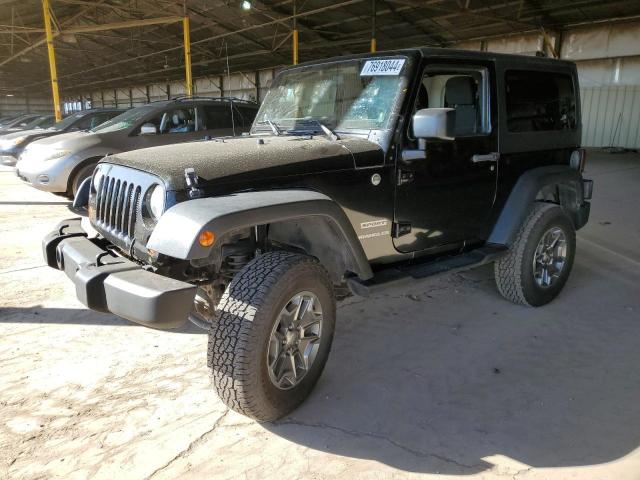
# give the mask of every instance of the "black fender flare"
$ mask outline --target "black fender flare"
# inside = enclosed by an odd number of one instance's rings
[[[555,165],[535,168],[522,174],[514,186],[507,199],[487,241],[494,244],[511,245],[516,235],[527,216],[532,203],[537,200],[548,201],[549,199],[540,197],[541,191],[552,194],[554,203],[558,203],[570,217],[577,229],[583,226],[586,220],[581,217],[581,209],[583,205],[583,181],[581,173],[567,165]]]
[[[147,247],[170,257],[187,260],[206,258],[214,247],[203,247],[197,239],[203,230],[213,231],[217,239],[229,232],[254,226],[311,217],[321,217],[328,221],[341,235],[352,259],[353,272],[363,279],[371,278],[373,274],[368,260],[351,224],[342,208],[328,196],[311,190],[291,189],[285,190],[251,191],[222,196],[190,200],[176,204],[170,208],[161,216],[148,241]]]

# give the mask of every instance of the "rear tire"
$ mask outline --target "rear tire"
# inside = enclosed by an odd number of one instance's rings
[[[497,288],[503,297],[517,304],[532,306],[540,306],[550,302],[559,294],[568,279],[574,260],[576,244],[574,226],[570,219],[558,205],[547,203],[535,203],[517,235],[509,253],[495,262],[494,269]]]
[[[268,252],[254,259],[239,272],[228,286],[218,306],[215,318],[209,334],[208,363],[212,370],[213,382],[218,394],[225,404],[236,411],[259,421],[273,421],[291,412],[307,398],[321,375],[330,351],[335,326],[336,306],[332,284],[328,274],[315,258],[300,254],[285,252]]]

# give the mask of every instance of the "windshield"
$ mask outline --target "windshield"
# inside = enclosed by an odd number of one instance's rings
[[[25,129],[42,128],[44,125],[46,128],[47,124],[53,123],[51,121],[51,117],[49,116],[41,116],[29,122],[25,127]]]
[[[19,118],[23,116],[22,114],[20,115],[14,115],[5,117],[1,119],[0,120],[0,125],[6,125]]]
[[[134,125],[151,112],[156,111],[158,106],[146,105],[131,109],[101,124],[90,130],[92,132],[98,132],[103,133],[116,131],[129,128]]]
[[[64,130],[70,126],[78,120],[86,115],[86,113],[75,113],[77,114],[70,115],[48,128],[51,130],[59,131]]]
[[[274,131],[293,132],[302,130],[307,131],[320,131],[322,125],[337,131],[385,129],[390,128],[390,121],[398,111],[407,83],[408,62],[405,57],[383,58],[377,57],[373,59],[362,59],[310,66],[285,72],[277,79],[267,95],[256,118],[252,131]]]

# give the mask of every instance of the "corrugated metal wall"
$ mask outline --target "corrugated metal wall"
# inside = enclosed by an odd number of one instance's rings
[[[554,48],[561,44],[559,57],[576,62],[580,82],[583,130],[582,145],[592,147],[622,147],[634,149],[640,149],[640,22],[629,22],[606,25],[595,25],[579,27],[563,32],[562,38],[550,31],[550,43],[554,44]],[[536,52],[552,53],[541,32],[480,41],[464,42],[457,45],[458,48],[520,54],[532,54]]]
[[[612,146],[630,148],[640,148],[640,86],[628,86],[585,87],[581,89],[582,116],[583,122],[583,146],[596,147]]]
[[[269,69],[256,72],[236,73],[229,76],[224,75],[203,77],[194,79],[194,95],[217,97],[222,95],[240,98],[254,101],[263,99],[274,76],[274,69]],[[94,91],[82,97],[85,101],[90,100],[93,107],[112,107],[117,106],[123,108],[141,105],[150,101],[164,100],[185,94],[185,87],[183,82],[177,81],[168,84],[164,83],[151,84],[147,86],[137,86],[130,88],[113,89]],[[68,105],[69,111],[83,108],[79,98],[66,98],[64,103]]]
[[[53,113],[53,105],[50,97],[33,97],[19,96],[4,96],[0,97],[0,115],[9,115],[21,113],[41,113],[46,114]]]

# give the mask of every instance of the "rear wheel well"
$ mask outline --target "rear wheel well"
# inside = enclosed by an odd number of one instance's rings
[[[573,182],[565,183],[552,183],[543,185],[536,194],[535,201],[540,202],[552,203],[560,206],[576,225],[576,215],[582,202],[582,190]]]

